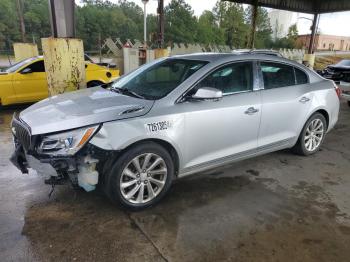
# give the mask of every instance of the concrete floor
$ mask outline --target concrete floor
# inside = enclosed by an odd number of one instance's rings
[[[190,261],[350,261],[350,109],[343,101],[341,116],[335,130],[328,134],[321,151],[312,157],[295,156],[288,151],[277,152],[222,168],[210,173],[202,174],[178,181],[172,188],[169,195],[156,207],[142,212],[128,213],[113,206],[102,196],[97,193],[86,193],[82,191],[75,191],[68,186],[58,187],[49,200],[48,195],[50,190],[36,174],[23,175],[8,162],[12,147],[9,124],[13,110],[0,110],[0,261]]]

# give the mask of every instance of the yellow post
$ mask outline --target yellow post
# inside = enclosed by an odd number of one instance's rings
[[[83,43],[81,39],[67,38],[42,38],[42,46],[44,58],[45,69],[47,77],[49,96],[60,94],[65,92],[77,90],[82,88],[86,88],[85,77],[85,65],[84,58]]]
[[[315,61],[315,54],[304,54],[303,63],[303,64],[312,69],[313,69]]]
[[[18,62],[27,58],[28,58],[40,55],[39,54],[37,45],[32,43],[15,43],[13,44],[15,59],[15,61]]]
[[[168,49],[155,49],[154,51],[155,59],[157,59],[163,57],[167,57],[169,56],[169,52]]]

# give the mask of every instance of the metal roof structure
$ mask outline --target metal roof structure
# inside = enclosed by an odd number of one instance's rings
[[[238,3],[255,5],[257,1],[258,6],[271,8],[291,11],[296,12],[308,13],[313,14],[318,14],[334,12],[346,11],[350,11],[350,0],[225,0],[225,1]]]

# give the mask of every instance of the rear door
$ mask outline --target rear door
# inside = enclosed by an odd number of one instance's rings
[[[291,143],[298,136],[300,131],[306,120],[306,116],[311,104],[312,98],[312,94],[309,89],[309,80],[307,74],[303,71],[291,65],[276,62],[262,61],[260,64],[260,74],[264,88],[261,92],[262,96],[262,110],[261,123],[258,141],[258,148],[264,148],[270,146],[275,146]]]
[[[13,74],[13,86],[15,90],[17,97],[18,102],[24,103],[25,102],[32,102],[40,100],[48,97],[48,90],[44,62],[43,60],[39,60],[32,63]]]

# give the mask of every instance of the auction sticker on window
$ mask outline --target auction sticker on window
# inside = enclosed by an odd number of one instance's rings
[[[147,131],[152,132],[157,132],[170,129],[172,126],[172,125],[171,121],[167,121],[169,120],[165,121],[161,121],[157,122],[149,123],[145,125],[147,130]]]

